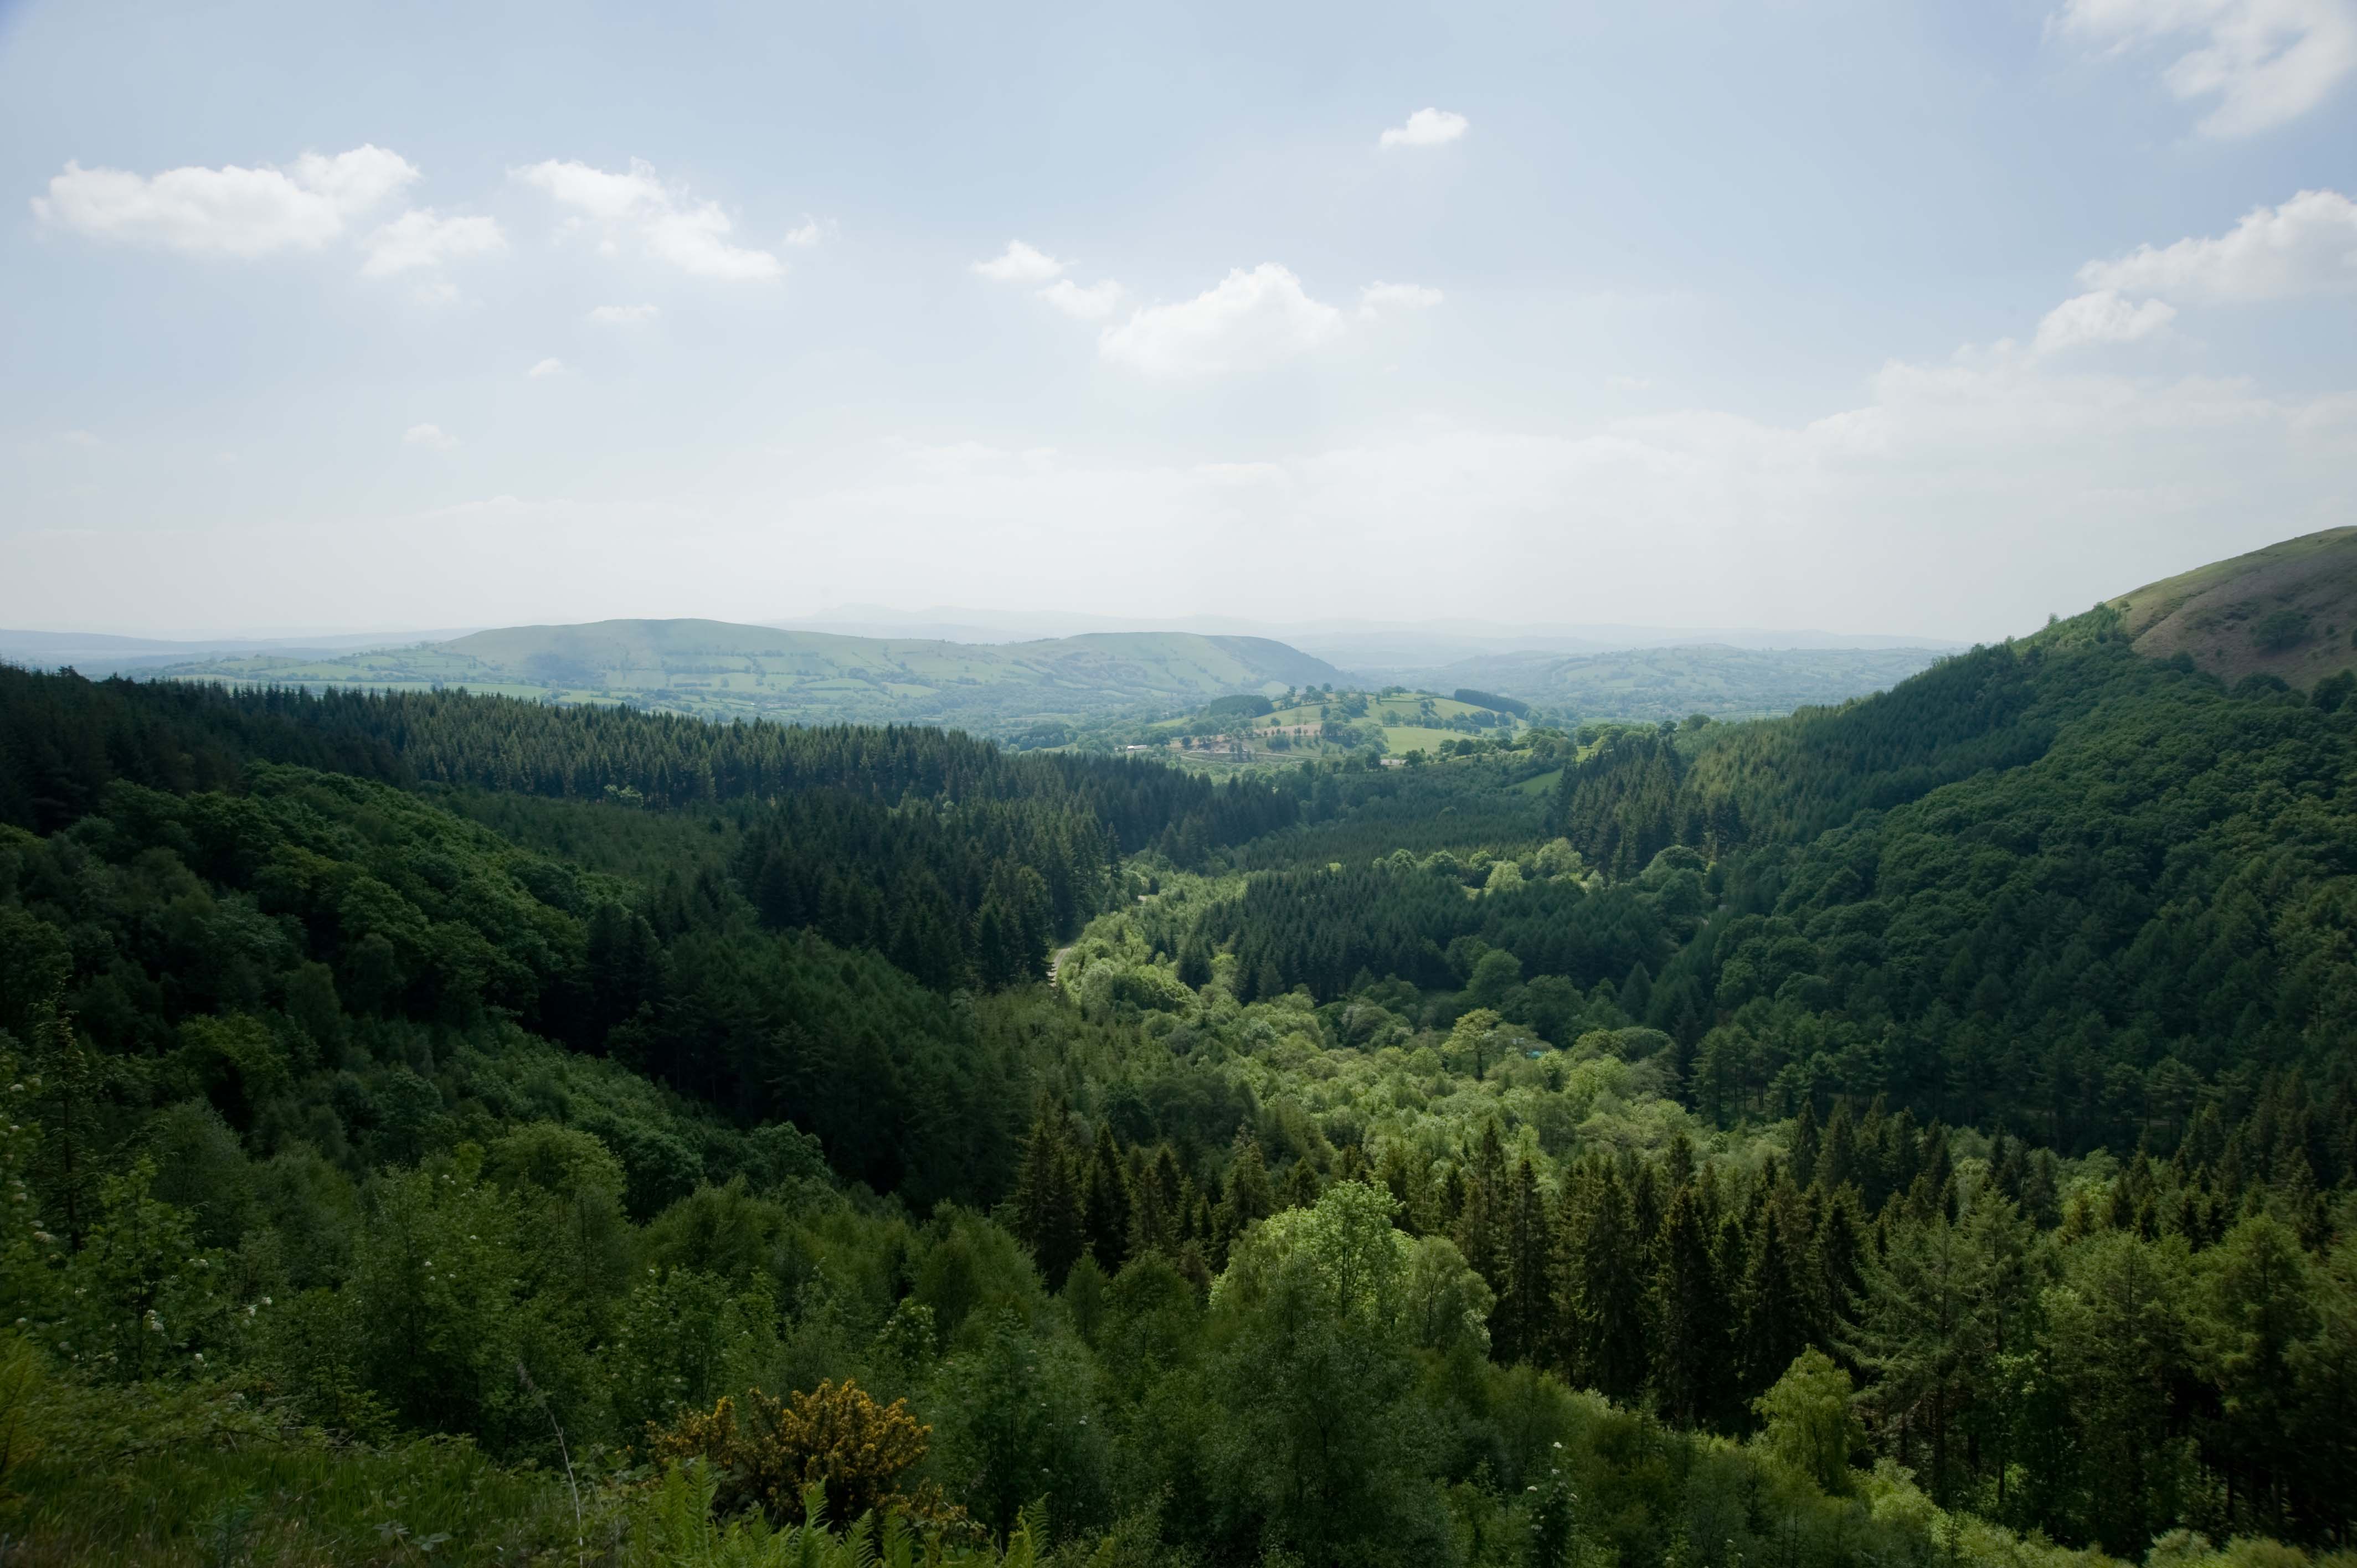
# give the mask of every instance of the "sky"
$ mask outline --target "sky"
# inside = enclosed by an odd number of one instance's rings
[[[2357,516],[2357,0],[1774,0],[1755,4],[937,5],[0,3],[0,627],[173,636],[368,630],[691,615],[758,622],[860,605],[1261,620],[1724,626],[1996,639],[2173,572]]]

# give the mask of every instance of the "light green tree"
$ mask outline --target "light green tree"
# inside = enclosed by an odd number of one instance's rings
[[[1849,1376],[1823,1351],[1813,1347],[1802,1352],[1770,1390],[1752,1403],[1764,1424],[1757,1442],[1774,1462],[1812,1481],[1829,1496],[1847,1495],[1853,1486],[1849,1457],[1863,1444],[1865,1434],[1853,1411],[1854,1390]]]
[[[1414,1412],[1417,1337],[1431,1319],[1434,1296],[1476,1302],[1475,1282],[1418,1280],[1418,1248],[1392,1224],[1396,1203],[1387,1191],[1359,1181],[1340,1181],[1309,1208],[1275,1215],[1240,1240],[1212,1294],[1213,1333],[1219,1343],[1209,1391],[1220,1409],[1212,1463],[1221,1483],[1213,1491],[1232,1535],[1258,1538],[1313,1563],[1435,1561],[1447,1554],[1445,1520],[1421,1454],[1431,1425]],[[1446,1257],[1433,1252],[1421,1261],[1426,1269],[1445,1273]]]

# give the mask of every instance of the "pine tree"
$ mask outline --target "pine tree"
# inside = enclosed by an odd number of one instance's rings
[[[1954,1490],[1954,1417],[1967,1398],[1970,1376],[1986,1354],[1981,1304],[1981,1257],[1958,1229],[1937,1213],[1928,1221],[1890,1226],[1887,1247],[1865,1270],[1866,1286],[1849,1347],[1854,1359],[1870,1377],[1864,1398],[1880,1433],[1895,1440],[1900,1465],[1921,1468],[1935,1500],[1943,1502]],[[1929,1446],[1925,1461],[1917,1458],[1917,1444]]]
[[[1837,1099],[1825,1126],[1815,1160],[1813,1182],[1831,1193],[1857,1180],[1857,1130],[1847,1101]]]
[[[1250,1225],[1276,1212],[1278,1205],[1257,1140],[1248,1134],[1240,1134],[1227,1176],[1222,1201],[1222,1227],[1231,1240],[1243,1234]]]
[[[1200,989],[1211,981],[1213,972],[1210,950],[1200,938],[1191,937],[1180,944],[1177,959],[1177,974],[1179,982],[1192,989]]]
[[[1150,1160],[1140,1159],[1141,1170],[1132,1182],[1134,1243],[1130,1252],[1134,1256],[1151,1251],[1175,1258],[1182,1242],[1188,1217],[1181,1204],[1185,1199],[1183,1178],[1168,1144],[1158,1145]]]
[[[1080,1256],[1088,1240],[1080,1171],[1063,1133],[1061,1109],[1043,1104],[1027,1140],[1013,1198],[1019,1239],[1028,1247],[1050,1289],[1060,1289],[1068,1272]]]
[[[1695,1163],[1692,1139],[1681,1129],[1673,1137],[1666,1154],[1663,1176],[1669,1189],[1674,1193],[1695,1178]]]
[[[1563,1218],[1558,1222],[1555,1273],[1558,1311],[1569,1332],[1565,1361],[1569,1378],[1620,1402],[1632,1401],[1641,1388],[1648,1368],[1646,1312],[1652,1269],[1638,1245],[1627,1191],[1612,1165],[1599,1163],[1580,1181],[1566,1184]]]
[[[1410,1236],[1423,1235],[1432,1229],[1437,1217],[1434,1211],[1437,1202],[1429,1179],[1429,1167],[1412,1159],[1405,1146],[1395,1142],[1385,1143],[1376,1168],[1380,1184],[1389,1191],[1399,1205],[1394,1222]]]
[[[1972,1463],[1996,1476],[1997,1506],[2001,1512],[2007,1501],[2010,1460],[2020,1450],[2043,1371],[2033,1363],[2035,1307],[2041,1282],[2033,1278],[2029,1263],[2031,1235],[2016,1205],[1986,1185],[1976,1194],[1961,1227],[1976,1256],[1976,1337],[1983,1350],[1971,1369],[1964,1427],[1973,1448]]]
[[[1277,1213],[1277,1192],[1268,1180],[1268,1164],[1261,1156],[1261,1144],[1250,1134],[1237,1134],[1234,1157],[1228,1165],[1228,1192],[1219,1199],[1219,1209],[1204,1209],[1207,1251],[1216,1269],[1227,1269],[1229,1248],[1254,1223]]]
[[[1714,1259],[1704,1205],[1695,1187],[1683,1185],[1673,1197],[1665,1218],[1653,1286],[1656,1333],[1653,1371],[1664,1414],[1676,1424],[1691,1428],[1717,1423],[1731,1391],[1727,1304]]]
[[[1516,1165],[1503,1215],[1503,1284],[1491,1316],[1493,1359],[1509,1364],[1543,1359],[1547,1355],[1550,1321],[1553,1314],[1552,1263],[1554,1239],[1547,1201],[1531,1161],[1526,1157]]]
[[[1943,1216],[1953,1224],[1958,1219],[1959,1208],[1948,1131],[1942,1122],[1935,1121],[1924,1131],[1920,1143],[1921,1157],[1918,1179],[1927,1183]]]
[[[1623,1159],[1623,1179],[1629,1194],[1634,1237],[1640,1251],[1652,1258],[1658,1242],[1664,1216],[1663,1190],[1659,1182],[1653,1163],[1628,1155]]]
[[[1618,993],[1618,1002],[1633,1025],[1646,1024],[1653,992],[1652,977],[1645,964],[1641,961],[1634,964]]]
[[[1088,1174],[1084,1203],[1087,1246],[1106,1274],[1117,1273],[1128,1256],[1133,1206],[1128,1181],[1108,1124],[1099,1124]]]
[[[1813,1096],[1804,1099],[1794,1121],[1791,1143],[1792,1175],[1794,1182],[1804,1188],[1813,1182],[1822,1145],[1821,1133]]]
[[[1502,1145],[1494,1122],[1485,1125],[1463,1182],[1463,1199],[1453,1228],[1453,1237],[1467,1262],[1496,1294],[1505,1289],[1505,1244],[1506,1171]]]
[[[2212,1444],[2244,1509],[2269,1534],[2283,1532],[2289,1483],[2300,1466],[2304,1448],[2321,1442],[2332,1423],[2346,1422],[2348,1412],[2340,1411],[2310,1434],[2302,1418],[2297,1346],[2315,1332],[2318,1302],[2297,1234],[2263,1211],[2239,1221],[2201,1261],[2205,1279],[2193,1329],[2203,1364],[2223,1400]]]
[[[2081,1527],[2115,1552],[2132,1552],[2147,1543],[2180,1512],[2184,1471],[2176,1444],[2156,1439],[2169,1428],[2173,1391],[2193,1379],[2185,1318],[2190,1279],[2189,1252],[2181,1241],[2149,1247],[2133,1235],[2109,1234],[2069,1251],[2062,1285],[2048,1294],[2040,1363],[2050,1369],[2063,1403],[2055,1423],[2067,1444],[2072,1474],[2059,1478],[2082,1500],[2072,1509]]]
[[[1280,1208],[1308,1208],[1315,1206],[1322,1187],[1322,1184],[1314,1165],[1305,1157],[1297,1159],[1289,1169],[1279,1193],[1278,1203]]]
[[[1819,1305],[1814,1337],[1830,1345],[1835,1342],[1857,1311],[1859,1294],[1863,1287],[1863,1268],[1871,1245],[1855,1187],[1844,1187],[1824,1202],[1815,1236],[1814,1256],[1818,1275],[1815,1292]]]
[[[1802,1262],[1787,1235],[1787,1222],[1780,1208],[1770,1204],[1760,1208],[1749,1242],[1748,1266],[1740,1286],[1739,1359],[1745,1404],[1772,1385],[1809,1343],[1812,1318],[1811,1294],[1801,1274]]]

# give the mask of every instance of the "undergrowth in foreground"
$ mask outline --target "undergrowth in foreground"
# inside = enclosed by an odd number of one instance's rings
[[[92,1387],[52,1370],[21,1340],[0,1349],[0,1559],[12,1568],[103,1563],[135,1568],[314,1568],[405,1564],[563,1564],[590,1568],[1192,1568],[1194,1555],[1162,1545],[1162,1522],[1151,1513],[1053,1542],[1043,1503],[1022,1509],[996,1543],[914,1522],[898,1509],[832,1518],[825,1478],[813,1479],[777,1520],[757,1506],[726,1513],[727,1470],[703,1459],[632,1468],[595,1453],[565,1468],[497,1464],[465,1439],[426,1438],[371,1447],[285,1421],[270,1403],[222,1384]],[[1935,1505],[1889,1460],[1864,1472],[1843,1463],[1853,1441],[1847,1380],[1824,1357],[1806,1358],[1760,1404],[1767,1428],[1750,1443],[1686,1436],[1595,1397],[1533,1384],[1534,1412],[1568,1418],[1545,1474],[1515,1498],[1470,1483],[1449,1487],[1448,1509],[1458,1558],[1484,1564],[1596,1568],[1622,1560],[1630,1499],[1652,1497],[1696,1563],[1763,1561],[2019,1568],[2115,1568],[2116,1558],[2062,1548]],[[2222,1547],[2181,1530],[2154,1541],[2144,1568],[2357,1568],[2357,1552],[2307,1553],[2272,1541],[2235,1539]],[[1291,1568],[1299,1559],[1271,1547],[1262,1563]]]

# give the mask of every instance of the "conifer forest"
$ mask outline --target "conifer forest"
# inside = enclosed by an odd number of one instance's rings
[[[1405,759],[1328,754],[1222,774],[913,727],[790,726],[493,696],[143,682],[0,669],[0,1558],[11,1563],[1251,1564],[2288,1568],[2357,1560],[2357,681],[2238,681],[2138,649],[2114,606],[1952,657],[1884,693],[1770,720],[1530,725]]]

